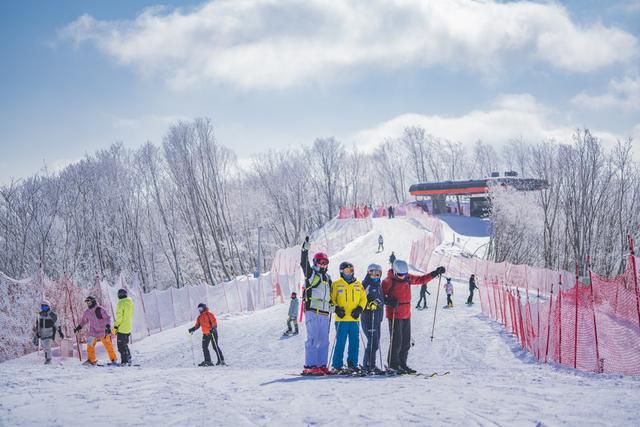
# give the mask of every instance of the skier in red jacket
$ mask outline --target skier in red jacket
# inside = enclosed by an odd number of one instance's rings
[[[225,365],[224,357],[219,346],[217,327],[217,321],[213,313],[208,308],[206,304],[202,303],[197,305],[200,313],[197,319],[195,326],[189,329],[189,333],[193,334],[197,329],[202,328],[202,346],[205,360],[198,366],[213,366],[210,354],[208,347],[211,342],[217,357],[217,361],[216,365]]]
[[[402,374],[417,372],[407,366],[408,353],[411,346],[411,328],[410,324],[411,310],[411,285],[421,285],[430,281],[436,277],[445,273],[445,268],[441,266],[430,273],[420,276],[409,274],[407,262],[401,260],[395,260],[392,268],[388,272],[387,277],[381,282],[386,306],[386,314],[389,324],[391,339],[388,361],[388,367]]]

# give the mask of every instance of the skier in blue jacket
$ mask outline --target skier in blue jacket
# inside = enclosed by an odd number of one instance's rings
[[[379,348],[381,333],[381,324],[384,312],[383,310],[384,300],[381,284],[382,269],[380,265],[376,264],[370,264],[367,270],[367,274],[362,283],[367,294],[367,304],[361,316],[361,325],[367,339],[367,343],[364,352],[363,366],[366,371],[373,374],[378,374],[383,372],[376,366],[376,355]]]

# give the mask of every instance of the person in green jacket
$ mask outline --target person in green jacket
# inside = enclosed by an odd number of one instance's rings
[[[116,319],[114,325],[114,331],[117,335],[117,347],[121,357],[121,365],[131,365],[131,354],[128,346],[133,324],[134,308],[134,304],[132,300],[128,295],[126,289],[118,289],[118,296],[119,300],[116,307]]]

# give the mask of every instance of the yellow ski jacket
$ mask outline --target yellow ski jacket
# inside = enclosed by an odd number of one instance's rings
[[[354,309],[359,306],[364,310],[367,303],[367,294],[361,282],[356,279],[351,283],[347,283],[342,277],[338,280],[333,282],[331,290],[331,301],[334,306],[343,308],[346,314],[343,318],[335,317],[335,321],[339,322],[350,321],[352,322],[360,320],[352,318],[351,314]]]
[[[134,305],[132,300],[129,296],[118,301],[116,308],[116,319],[114,325],[115,328],[117,328],[119,333],[130,334],[132,331],[134,312]]]

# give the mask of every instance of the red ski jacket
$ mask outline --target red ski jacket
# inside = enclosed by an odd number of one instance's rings
[[[382,287],[385,301],[386,315],[387,319],[409,319],[411,316],[411,285],[420,285],[427,283],[433,279],[431,273],[420,276],[409,274],[402,281],[396,278],[392,269],[390,269],[386,277],[382,282]],[[397,308],[394,308],[389,305],[389,301],[395,299],[399,304]]]
[[[195,329],[202,327],[202,331],[203,335],[210,335],[211,329],[217,327],[217,322],[215,317],[213,313],[207,309],[199,315],[196,322]]]

